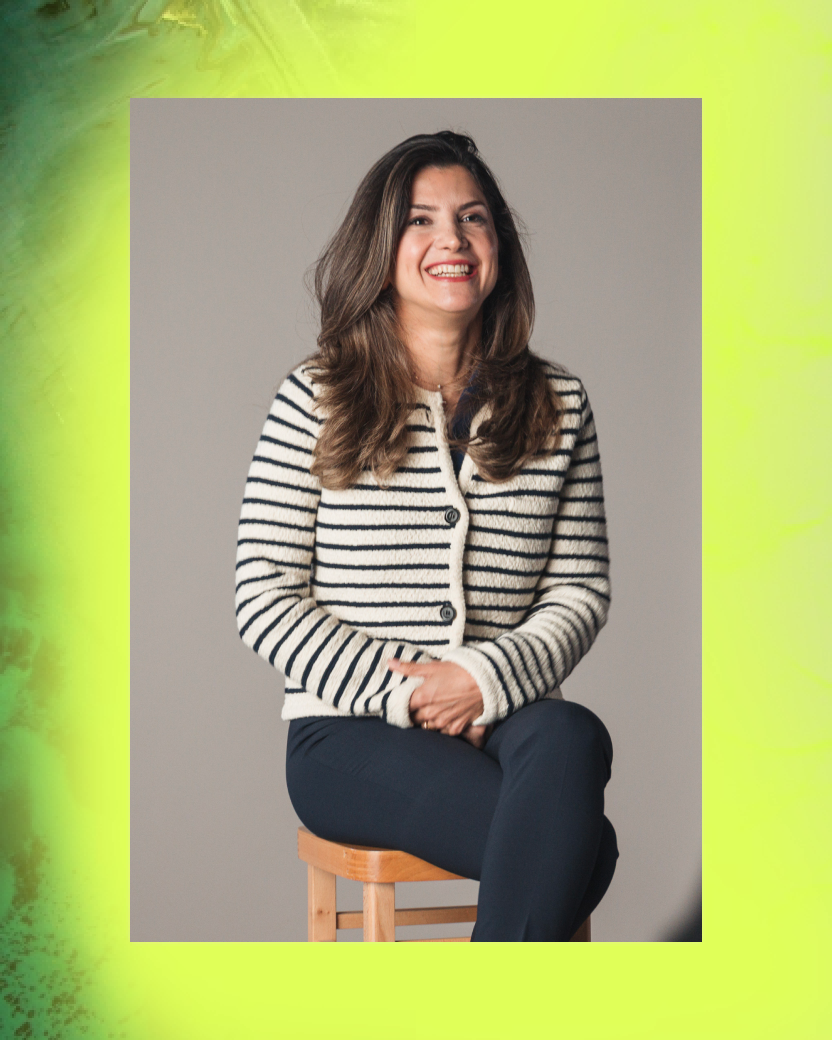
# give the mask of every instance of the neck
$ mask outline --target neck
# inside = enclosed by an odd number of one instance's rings
[[[470,368],[470,363],[480,339],[481,320],[479,314],[475,320],[464,325],[431,325],[423,323],[400,321],[400,329],[411,360],[412,371],[417,382],[429,389],[436,390],[455,384],[464,378]]]

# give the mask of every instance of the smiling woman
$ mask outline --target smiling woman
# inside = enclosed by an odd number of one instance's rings
[[[324,839],[403,849],[451,872],[481,880],[475,941],[568,941],[604,895],[617,859],[615,832],[602,811],[613,751],[607,729],[587,708],[563,700],[559,689],[606,621],[610,593],[603,493],[594,418],[581,380],[529,351],[534,297],[515,221],[493,177],[468,136],[444,132],[410,138],[383,156],[364,178],[342,224],[318,261],[314,282],[322,316],[318,352],[288,375],[275,399],[249,472],[240,524],[237,565],[237,615],[241,638],[287,677],[283,717],[291,720],[286,773],[292,802],[305,825]]]
[[[458,165],[446,168],[430,167],[419,172],[413,179],[410,215],[399,242],[393,279],[399,322],[408,339],[414,335],[421,340],[428,329],[443,337],[455,316],[461,332],[465,330],[468,352],[472,353],[479,339],[479,320],[483,303],[495,287],[498,273],[498,241],[486,200],[468,171]]]

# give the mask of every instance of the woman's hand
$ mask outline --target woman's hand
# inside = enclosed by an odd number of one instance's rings
[[[475,679],[463,667],[451,662],[432,661],[423,664],[401,661],[394,658],[387,663],[389,668],[406,676],[422,676],[423,681],[410,697],[410,714],[415,726],[427,723],[426,727],[452,736],[465,735],[468,729],[484,731],[485,727],[471,727],[470,723],[482,713],[484,705],[481,693]],[[479,735],[475,733],[465,737],[477,746]]]
[[[483,748],[493,726],[479,725],[470,725],[459,735],[478,749]]]

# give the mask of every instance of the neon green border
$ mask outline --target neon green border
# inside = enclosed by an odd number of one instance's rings
[[[0,894],[5,962],[0,1022],[7,1036],[125,1038],[420,1037],[822,1037],[831,1032],[824,950],[829,932],[829,778],[828,603],[829,507],[824,453],[829,397],[829,13],[811,2],[522,4],[267,3],[263,0],[195,0],[92,6],[69,0],[5,14],[1,47],[10,107],[0,180],[12,219],[0,230],[3,306],[0,557],[3,563],[0,770]],[[128,849],[128,96],[280,96],[697,96],[704,105],[705,669],[705,941],[700,944],[590,944],[506,953],[483,946],[401,946],[248,944],[131,944],[127,941]]]

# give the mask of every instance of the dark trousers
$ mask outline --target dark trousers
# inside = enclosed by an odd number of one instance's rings
[[[298,816],[312,832],[328,840],[401,849],[449,871],[480,881],[478,916],[472,942],[567,941],[602,899],[612,879],[618,854],[615,831],[604,815],[604,788],[610,776],[612,745],[605,726],[591,711],[573,701],[545,700],[530,704],[496,725],[482,751],[459,738],[417,728],[401,729],[376,718],[307,718],[290,723],[286,768],[289,794]]]

